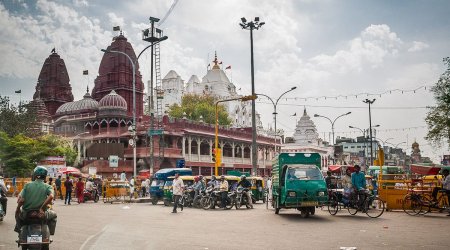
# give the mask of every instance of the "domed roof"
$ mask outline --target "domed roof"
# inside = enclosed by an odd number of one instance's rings
[[[100,111],[105,110],[110,110],[110,109],[127,111],[127,103],[125,99],[121,96],[117,94],[113,89],[110,93],[102,98],[99,103],[99,107]]]
[[[99,104],[96,100],[94,100],[88,92],[83,96],[83,98],[84,99],[73,102],[69,102],[62,105],[57,109],[56,114],[56,115],[60,116],[63,115],[78,114],[83,113],[94,112],[98,110]]]
[[[171,69],[163,79],[165,80],[168,79],[178,79],[176,78],[181,77],[175,72],[177,71],[172,70]]]

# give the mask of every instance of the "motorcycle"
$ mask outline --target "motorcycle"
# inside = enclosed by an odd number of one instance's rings
[[[192,194],[194,191],[192,187],[189,187],[185,190],[184,190],[183,194],[180,199],[178,203],[184,207],[191,207],[193,204],[193,198]]]
[[[206,210],[212,208],[214,209],[216,205],[221,207],[221,192],[218,190],[210,187],[206,189],[205,194],[202,198],[200,202],[202,208]],[[233,202],[230,196],[228,194],[227,199],[227,204],[225,205],[226,209],[231,209],[233,205]]]
[[[47,222],[47,217],[45,213],[43,214],[38,211],[40,210],[32,210],[28,211],[22,223],[19,234],[19,239],[15,241],[17,242],[19,247],[22,247],[22,249],[49,249],[49,246],[52,242],[49,235],[53,235],[55,227],[50,228]],[[54,225],[56,227],[56,221]]]
[[[247,208],[251,207],[248,205],[250,204],[247,197],[247,192],[251,192],[247,189],[242,188],[238,188],[236,191],[236,197],[235,208],[237,209],[241,208],[242,205],[246,205]],[[250,202],[252,202],[251,200]]]
[[[86,189],[83,192],[84,202],[91,200],[97,203],[99,199],[99,196],[98,191],[96,186],[94,185],[93,189],[90,191]]]
[[[5,218],[6,213],[4,212],[2,204],[0,202],[0,222],[3,221],[4,216]]]

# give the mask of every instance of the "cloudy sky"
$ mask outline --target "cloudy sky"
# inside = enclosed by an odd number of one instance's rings
[[[192,74],[203,77],[215,51],[225,66],[232,65],[232,70],[227,73],[242,94],[250,94],[250,45],[249,32],[239,27],[240,17],[251,19],[256,16],[266,23],[261,29],[254,32],[255,72],[255,91],[275,98],[295,85],[297,89],[279,101],[277,127],[284,129],[287,136],[293,135],[296,123],[305,108],[316,124],[321,137],[331,138],[331,123],[324,118],[313,118],[316,113],[332,119],[347,112],[353,114],[340,118],[335,123],[336,136],[354,137],[362,133],[347,127],[351,125],[363,129],[369,126],[368,109],[362,100],[376,98],[372,112],[372,123],[380,125],[376,137],[410,151],[410,146],[414,140],[420,143],[423,153],[436,160],[449,149],[432,147],[425,141],[426,127],[424,120],[427,111],[426,106],[434,105],[433,95],[428,90],[445,70],[441,59],[450,55],[450,30],[450,1],[400,1],[340,1],[236,0],[180,0],[161,27],[169,38],[161,44],[161,68],[163,75],[173,68],[186,82]],[[14,0],[1,0],[0,5],[0,55],[0,95],[9,96],[13,102],[31,99],[42,64],[54,46],[64,60],[68,69],[75,99],[81,99],[87,84],[92,88],[102,55],[101,48],[106,48],[116,34],[111,27],[120,25],[138,53],[148,44],[141,40],[141,30],[149,26],[148,17],[165,17],[174,0],[136,0],[122,1],[100,0],[40,0],[36,1]],[[272,107],[268,100],[262,98],[257,101],[257,108],[266,127],[273,126]],[[150,76],[149,55],[144,53],[140,60],[141,72],[146,83]],[[84,68],[89,70],[90,77],[81,75]],[[13,93],[19,89],[23,90],[21,96]]]

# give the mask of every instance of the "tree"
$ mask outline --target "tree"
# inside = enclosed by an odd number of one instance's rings
[[[181,106],[177,104],[173,104],[169,109],[169,116],[177,118],[183,118],[185,113],[188,119],[196,121],[200,121],[200,116],[202,117],[204,122],[211,124],[215,124],[215,105],[216,101],[214,97],[206,95],[185,94],[182,99]],[[228,113],[223,105],[218,105],[219,123],[221,125],[231,125],[231,119],[229,119]]]
[[[36,136],[36,134],[33,134],[34,131],[30,129],[36,121],[36,114],[32,110],[28,108],[28,104],[20,104],[16,107],[15,105],[11,104],[9,98],[0,96],[0,130],[5,132],[12,137],[21,133],[30,136]]]
[[[431,91],[433,94],[436,101],[436,106],[432,107],[428,107],[430,110],[427,115],[425,119],[428,126],[428,131],[426,139],[431,142],[440,145],[444,141],[446,141],[450,148],[450,57],[447,57],[442,60],[447,66],[446,70],[440,77],[437,83],[432,87]]]
[[[73,164],[77,154],[66,139],[53,135],[47,135],[35,138],[31,138],[20,134],[11,137],[6,133],[0,131],[0,158],[4,167],[6,172],[11,175],[28,176],[37,164],[42,160],[49,156],[64,156],[68,165]]]

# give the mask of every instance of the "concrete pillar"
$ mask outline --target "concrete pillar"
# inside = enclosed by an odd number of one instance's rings
[[[192,152],[191,147],[192,139],[189,135],[188,140],[188,153],[189,157],[188,155],[189,160],[192,160],[191,150]]]
[[[201,142],[201,138],[198,138],[196,139],[197,143],[197,151],[198,161],[200,161],[200,150]]]
[[[182,154],[183,158],[186,158],[185,145],[186,139],[183,135],[182,140]]]

